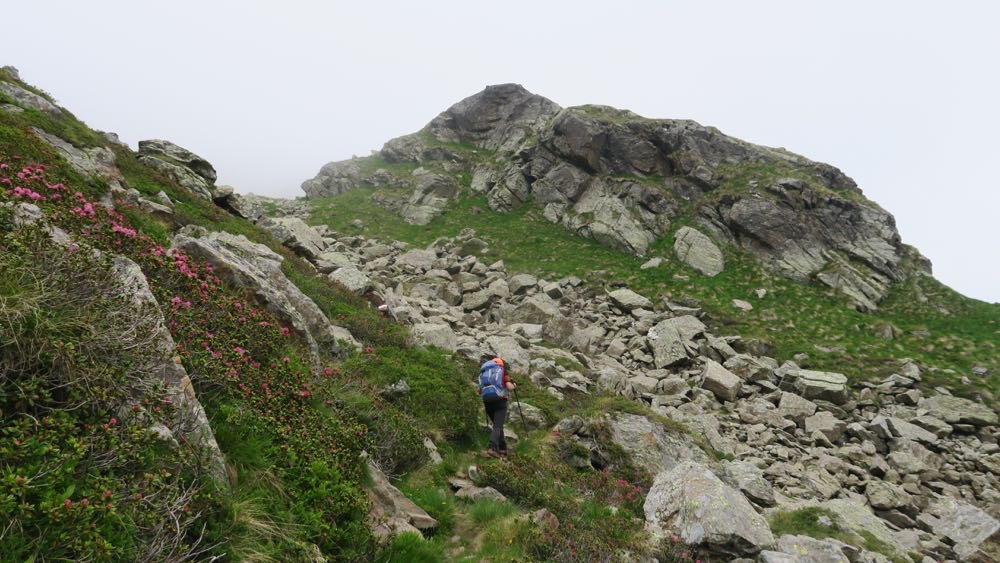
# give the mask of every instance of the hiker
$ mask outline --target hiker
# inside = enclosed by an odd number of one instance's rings
[[[492,424],[492,430],[489,446],[485,453],[487,457],[502,458],[507,457],[507,446],[504,435],[504,424],[507,412],[509,392],[516,388],[507,371],[507,364],[502,358],[483,355],[480,360],[479,391],[483,401],[486,413]]]

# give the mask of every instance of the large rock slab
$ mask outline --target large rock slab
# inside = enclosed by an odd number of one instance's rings
[[[151,319],[154,325],[146,356],[145,372],[163,384],[167,394],[178,408],[176,430],[183,432],[187,439],[201,445],[207,454],[204,464],[216,481],[224,486],[228,485],[228,475],[225,458],[219,447],[207,415],[197,396],[190,378],[182,364],[175,361],[176,346],[158,306],[157,302],[139,265],[125,256],[114,256],[112,267],[126,305],[135,308],[138,318]],[[156,317],[148,316],[148,311],[156,311]]]
[[[722,272],[724,268],[724,260],[722,252],[708,236],[693,228],[685,226],[680,228],[675,235],[674,252],[679,259],[704,275],[712,277]]]
[[[970,424],[978,426],[996,425],[998,421],[998,414],[988,406],[970,400],[948,395],[936,395],[936,396],[921,400],[919,406],[928,411],[930,415],[951,424]]]
[[[140,155],[138,158],[140,162],[171,179],[182,187],[203,198],[212,201],[215,196],[214,185],[187,168],[164,159],[149,155]]]
[[[677,535],[686,545],[695,545],[714,554],[733,557],[752,555],[774,545],[775,541],[766,521],[754,509],[743,495],[724,483],[703,465],[693,462],[683,462],[672,469],[658,474],[645,500],[644,507],[647,528],[655,540]]]
[[[689,435],[680,432],[669,430],[660,423],[644,416],[618,412],[605,416],[611,431],[612,441],[630,454],[633,463],[647,471],[652,475],[672,469],[678,464],[684,461],[693,461],[708,465],[710,461],[707,455],[692,439]]]
[[[751,463],[744,461],[725,461],[722,465],[722,471],[720,476],[726,483],[740,491],[751,500],[763,506],[771,506],[775,504],[775,497],[772,485],[765,479],[761,470]]]
[[[649,310],[652,306],[652,302],[647,298],[627,288],[622,288],[610,292],[608,296],[616,305],[626,311],[630,311],[641,308]]]
[[[319,351],[321,346],[333,354],[339,353],[338,334],[343,338],[343,331],[336,331],[318,306],[285,276],[281,269],[283,257],[265,246],[249,241],[246,237],[225,232],[211,232],[199,227],[189,226],[182,229],[173,239],[173,247],[193,257],[200,257],[212,264],[217,275],[236,286],[250,290],[261,304],[303,337],[312,354],[315,365],[319,365]]]
[[[815,504],[836,514],[841,527],[859,534],[863,532],[870,534],[891,550],[893,556],[905,559],[908,549],[900,544],[894,532],[887,526],[885,522],[876,516],[869,507],[853,500],[840,498],[825,501],[821,504]]]
[[[1000,522],[984,511],[972,505],[947,497],[941,497],[931,504],[925,514],[920,516],[920,520],[928,526],[934,534],[946,538],[954,543],[952,549],[961,561],[973,556],[982,544],[991,537],[1000,531]]]
[[[718,363],[712,360],[706,360],[702,375],[702,387],[713,392],[720,401],[726,401],[731,402],[736,399],[741,389],[742,384],[742,380],[737,376]]]
[[[844,421],[840,420],[829,411],[820,411],[804,419],[804,428],[807,434],[811,435],[815,432],[820,432],[832,443],[838,443],[846,430],[847,425]]]
[[[509,323],[525,323],[546,325],[549,322],[562,316],[557,302],[551,298],[544,294],[536,294],[525,299],[518,305],[508,310],[505,315],[505,320]]]
[[[258,226],[269,232],[277,241],[292,249],[297,253],[311,260],[316,260],[321,256],[326,248],[326,243],[316,230],[297,217],[285,217],[269,218],[265,217],[258,222]]]
[[[213,166],[205,159],[184,148],[165,140],[154,139],[138,141],[138,154],[145,156],[150,156],[167,160],[191,170],[210,184],[214,184],[217,179],[217,174]]]
[[[845,375],[833,372],[825,372],[801,369],[786,370],[781,384],[782,388],[796,391],[804,398],[812,400],[818,399],[828,401],[835,404],[845,404],[848,399],[848,380]]]
[[[342,285],[351,291],[358,294],[362,294],[366,292],[372,287],[372,283],[371,279],[357,268],[353,266],[345,266],[336,269],[329,274],[330,279]]]
[[[798,424],[802,425],[807,417],[811,416],[817,411],[817,405],[811,401],[793,393],[787,392],[782,392],[777,411],[780,416],[791,419]]]
[[[704,332],[707,328],[699,319],[690,315],[684,315],[664,320],[658,323],[647,331],[647,344],[653,355],[655,366],[659,369],[672,366],[686,361],[697,349],[693,339]]]
[[[427,225],[435,218],[444,212],[450,199],[458,194],[459,186],[453,177],[439,174],[425,174],[419,178],[413,193],[409,200],[401,208],[400,215],[407,223],[415,225]]]
[[[60,118],[64,115],[61,109],[44,97],[23,88],[13,83],[0,80],[0,93],[5,95],[12,99],[17,106],[38,110],[43,112],[54,118]]]
[[[125,182],[123,175],[117,167],[114,152],[106,147],[78,148],[57,136],[48,133],[39,128],[33,128],[33,132],[42,140],[51,146],[76,170],[87,176],[93,177],[104,181],[112,188],[122,188]]]
[[[419,323],[411,327],[411,332],[415,340],[422,344],[430,346],[435,346],[449,352],[456,352],[458,345],[457,336],[452,328],[448,324],[430,323]]]

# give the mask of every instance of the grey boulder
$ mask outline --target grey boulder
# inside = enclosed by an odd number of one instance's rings
[[[773,546],[775,541],[766,521],[755,510],[743,495],[724,483],[703,465],[693,462],[683,462],[672,469],[658,474],[644,502],[644,510],[647,528],[656,541],[676,534],[683,543],[697,546],[714,554],[733,557],[755,555],[763,549]]]
[[[708,236],[693,228],[685,226],[680,228],[675,235],[674,251],[678,259],[703,274],[712,277],[722,272],[724,268],[724,259],[721,251]]]

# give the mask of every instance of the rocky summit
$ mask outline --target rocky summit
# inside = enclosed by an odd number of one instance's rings
[[[999,308],[962,297],[932,279],[927,261],[900,241],[892,219],[837,169],[784,151],[752,145],[690,121],[649,119],[598,105],[564,108],[517,85],[491,86],[449,108],[417,133],[392,140],[373,156],[328,164],[302,186],[309,199],[262,198],[217,185],[217,170],[206,158],[166,140],[141,141],[137,151],[88,127],[8,66],[0,71],[0,386],[0,560],[579,561],[906,562],[999,560],[1000,552],[1000,446],[996,384]],[[489,432],[476,384],[481,355],[502,356],[517,385],[507,409],[507,456],[483,455]]]
[[[870,311],[886,296],[891,285],[911,275],[930,272],[929,262],[901,242],[892,216],[865,198],[855,182],[836,168],[786,151],[750,144],[689,120],[649,119],[624,110],[601,106],[562,107],[513,83],[489,87],[449,108],[417,133],[388,141],[376,157],[388,164],[419,165],[411,174],[398,174],[399,167],[372,165],[372,158],[329,163],[301,186],[309,197],[330,196],[363,186],[392,187],[411,194],[381,200],[410,223],[425,224],[444,210],[448,199],[458,195],[458,185],[449,185],[447,178],[465,175],[470,191],[484,194],[491,209],[505,212],[523,205],[538,206],[546,219],[608,246],[641,256],[648,253],[653,242],[668,233],[679,218],[693,223],[676,233],[676,256],[710,277],[724,268],[723,258],[712,239],[744,249],[772,270],[797,281],[814,279],[849,296],[855,306]],[[431,166],[443,167],[445,175],[426,172]]]

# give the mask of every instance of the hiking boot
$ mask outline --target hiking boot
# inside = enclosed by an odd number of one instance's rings
[[[498,459],[502,458],[500,453],[496,451],[491,449],[487,449],[483,454],[484,456],[492,458]]]
[[[498,455],[500,459],[504,459],[505,460],[509,459],[509,452],[506,450],[502,450],[496,453]]]

